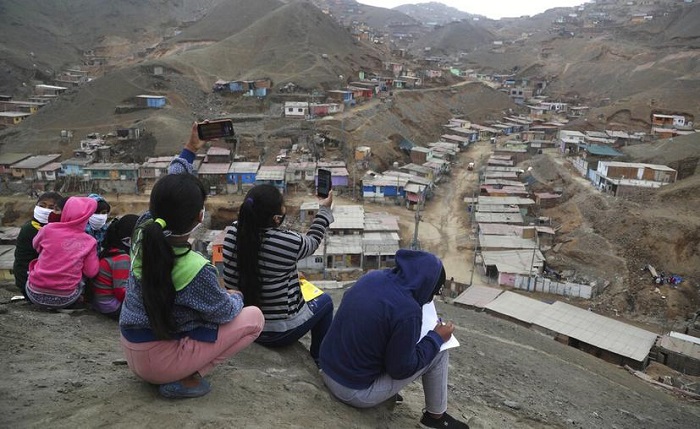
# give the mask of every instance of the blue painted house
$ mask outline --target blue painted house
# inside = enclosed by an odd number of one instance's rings
[[[235,192],[242,193],[245,189],[249,189],[255,185],[257,173],[260,166],[260,162],[233,162],[230,166],[226,179],[229,194]]]
[[[62,170],[59,174],[59,176],[78,176],[82,177],[86,173],[85,168],[93,162],[93,158],[79,157],[75,157],[60,162]]]
[[[161,108],[165,107],[167,100],[165,96],[149,95],[137,95],[136,99],[139,106],[150,108]]]
[[[285,178],[286,170],[286,166],[261,166],[258,170],[256,177],[255,184],[269,184],[278,188],[282,193],[286,193],[286,183]]]

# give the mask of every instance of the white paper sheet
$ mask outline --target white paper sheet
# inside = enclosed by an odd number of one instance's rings
[[[422,313],[423,311],[422,319],[421,334],[420,338],[422,339],[430,330],[434,329],[439,320],[434,302],[435,301],[431,301],[422,307]],[[449,340],[442,345],[440,350],[442,351],[459,346],[460,344],[453,334]]]

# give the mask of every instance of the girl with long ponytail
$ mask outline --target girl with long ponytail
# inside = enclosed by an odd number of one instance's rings
[[[212,389],[203,377],[217,364],[234,355],[254,341],[262,330],[264,319],[259,309],[253,306],[244,307],[241,293],[226,290],[219,285],[216,268],[203,256],[191,249],[187,239],[201,224],[204,215],[205,187],[195,176],[182,171],[182,166],[191,162],[192,155],[201,145],[196,136],[196,127],[193,127],[193,134],[180,157],[171,164],[181,174],[170,174],[159,179],[151,192],[149,211],[140,217],[131,240],[132,263],[125,297],[120,316],[121,342],[130,368],[141,378],[159,386],[160,395],[170,398],[202,397]]]
[[[239,209],[238,219],[227,230],[224,241],[224,283],[227,288],[241,291],[246,305],[259,306],[265,316],[265,327],[256,342],[269,347],[281,347],[293,343],[310,331],[312,336],[310,351],[312,358],[317,362],[321,342],[332,321],[333,303],[326,293],[308,302],[304,300],[301,293],[297,263],[301,259],[311,256],[318,248],[329,224],[334,221],[330,208],[332,204],[332,192],[327,198],[319,199],[319,210],[308,231],[304,235],[281,227],[286,215],[284,200],[279,190],[271,185],[262,184],[254,187],[247,193]]]

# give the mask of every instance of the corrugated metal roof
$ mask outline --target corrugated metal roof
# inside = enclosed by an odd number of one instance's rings
[[[603,145],[599,145],[591,144],[592,145],[587,145],[584,149],[588,152],[593,155],[604,156],[610,156],[617,157],[624,155],[620,152],[619,152],[611,147]]]
[[[339,255],[362,254],[362,237],[359,235],[331,236],[326,236],[325,240],[327,241],[326,252],[327,255]],[[323,253],[323,248],[324,244],[322,243],[319,247],[322,256]]]
[[[636,163],[629,162],[611,161],[600,161],[600,164],[606,165],[609,167],[616,167],[639,168],[648,168],[653,170],[662,171],[677,171],[665,165],[656,164]]]
[[[364,220],[364,228],[366,232],[378,232],[385,231],[396,232],[400,231],[398,223],[398,217],[384,212],[377,213],[365,213]]]
[[[537,247],[537,243],[532,240],[519,237],[496,235],[484,235],[479,237],[479,244],[482,249],[534,249]]]
[[[362,241],[364,252],[368,255],[376,255],[378,254],[383,256],[394,255],[399,250],[400,246],[399,247],[400,238],[396,232],[365,232]]]
[[[519,225],[502,224],[494,223],[485,223],[481,224],[478,224],[479,235],[494,235],[511,236],[515,236],[520,237],[522,233],[524,227]]]
[[[507,205],[495,204],[477,204],[477,212],[486,213],[519,213],[520,211],[518,206]]]
[[[53,171],[58,170],[62,168],[62,166],[60,162],[52,162],[38,169],[38,171],[43,171],[41,172],[48,171]]]
[[[510,291],[506,291],[491,302],[486,305],[485,308],[499,314],[528,323],[532,323],[541,313],[547,309],[550,305],[545,303]]]
[[[522,215],[519,213],[499,213],[477,212],[475,215],[475,219],[477,223],[498,223],[521,224],[521,226],[524,222]]]
[[[445,135],[441,135],[441,138],[459,141],[462,142],[469,142],[469,137],[465,136],[461,136],[450,134],[443,134]]]
[[[515,205],[519,206],[528,205],[534,205],[535,201],[529,198],[515,197],[502,197],[482,196],[478,196],[478,204],[503,205]]]
[[[500,289],[489,287],[473,285],[469,287],[454,300],[455,303],[478,308],[483,308],[499,296],[503,291]]]
[[[262,166],[258,169],[256,180],[284,180],[286,167],[284,166]]]
[[[31,115],[31,113],[21,112],[3,111],[5,112],[0,112],[0,117],[16,118],[21,117],[27,117]]]
[[[659,338],[657,345],[665,349],[676,352],[685,356],[700,360],[700,344],[697,343],[684,338],[677,338],[678,333],[672,331],[669,335],[665,335]],[[680,334],[684,337],[694,338],[687,335]]]
[[[363,207],[358,205],[338,205],[333,207],[333,212],[334,222],[329,225],[329,229],[334,230],[347,229],[364,230],[364,218],[365,216]]]
[[[519,274],[528,275],[537,271],[536,267],[541,267],[545,259],[540,250],[523,250],[506,250],[502,251],[482,251],[481,256],[485,265],[495,266],[500,273]],[[533,252],[534,254],[534,264],[533,261]]]
[[[522,167],[512,166],[487,166],[484,171],[488,173],[493,172],[513,172],[517,173],[522,171]]]
[[[30,153],[5,153],[0,155],[0,165],[9,165],[14,164],[29,157],[33,155]]]
[[[230,166],[229,173],[255,173],[258,171],[260,164],[259,162],[233,162]]]
[[[94,163],[90,165],[85,167],[85,170],[138,170],[139,165],[134,163]]]
[[[648,355],[657,338],[657,334],[571,305],[558,301],[548,307],[533,320],[533,324],[580,341],[614,353],[623,356],[628,357],[638,362],[644,361]]]
[[[206,154],[209,155],[229,155],[231,152],[231,150],[223,147],[219,147],[213,146],[207,150]]]
[[[228,173],[230,168],[230,163],[202,163],[198,170],[198,175],[224,175]]]
[[[485,180],[502,179],[516,179],[518,176],[516,172],[501,172],[495,171],[497,172],[485,172],[483,176]]]
[[[20,169],[35,169],[45,165],[57,159],[62,155],[58,154],[50,154],[48,155],[38,155],[30,157],[12,165],[11,164],[11,168]]]

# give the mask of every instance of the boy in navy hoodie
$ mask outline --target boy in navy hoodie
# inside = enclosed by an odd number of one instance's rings
[[[448,351],[439,351],[442,344],[449,340],[454,330],[452,323],[439,323],[421,339],[422,307],[441,291],[447,276],[440,260],[429,252],[402,250],[396,252],[396,268],[370,272],[363,276],[345,294],[320,350],[320,364],[323,380],[334,396],[346,404],[360,408],[373,407],[397,395],[402,388],[421,376],[426,400],[425,411],[420,421],[421,426],[429,428],[468,428],[468,425],[453,418],[447,412],[447,387],[449,356]]]

